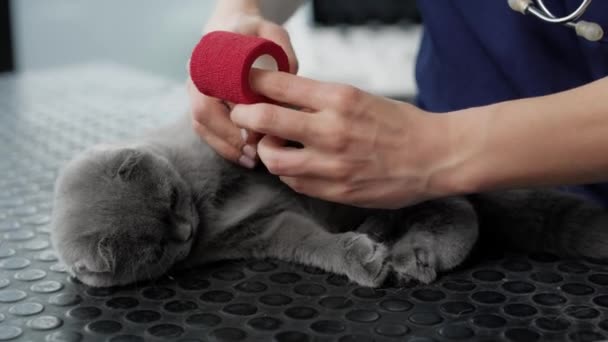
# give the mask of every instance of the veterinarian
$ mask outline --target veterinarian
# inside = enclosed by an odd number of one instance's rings
[[[577,35],[571,28],[545,22],[511,10],[507,1],[472,0],[468,1],[419,1],[419,7],[424,21],[424,31],[416,67],[418,94],[416,106],[367,93],[351,86],[317,81],[297,76],[297,59],[287,33],[279,24],[283,18],[269,16],[272,4],[291,5],[287,12],[292,14],[299,1],[220,0],[206,31],[221,29],[261,36],[280,44],[288,54],[291,64],[291,73],[259,71],[251,79],[253,90],[279,102],[289,104],[289,108],[269,104],[237,105],[230,110],[220,100],[206,97],[190,88],[194,128],[220,155],[251,169],[258,160],[295,191],[323,199],[366,207],[395,208],[438,197],[517,187],[593,184],[568,188],[608,205],[608,185],[599,183],[608,179],[608,43],[589,41]],[[608,1],[593,1],[581,19],[608,26]],[[580,0],[552,0],[549,5],[568,13],[579,6]],[[302,149],[284,146],[285,139],[303,143]]]

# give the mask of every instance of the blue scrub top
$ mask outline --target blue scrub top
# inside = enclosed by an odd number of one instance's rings
[[[417,100],[420,107],[433,112],[446,112],[508,100],[549,94],[577,87],[608,75],[608,43],[589,42],[577,36],[571,28],[543,22],[529,15],[525,16],[511,10],[506,0],[419,0],[418,4],[425,28],[416,65],[416,75],[419,91]],[[608,36],[608,0],[596,0],[591,3],[582,19],[599,23]],[[608,207],[608,183],[564,188],[570,191],[582,193]],[[580,4],[580,0],[553,0],[545,2],[555,15],[572,12]]]

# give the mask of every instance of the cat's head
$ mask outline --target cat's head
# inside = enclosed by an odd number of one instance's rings
[[[159,276],[165,272],[174,264],[188,256],[198,222],[198,217],[189,188],[175,169],[164,157],[143,148],[121,148],[102,146],[88,150],[66,165],[56,182],[51,239],[62,260],[74,276],[92,287],[122,285]]]

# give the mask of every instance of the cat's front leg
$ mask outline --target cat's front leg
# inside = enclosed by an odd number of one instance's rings
[[[314,266],[332,272],[348,276],[350,280],[364,286],[376,287],[383,283],[387,275],[389,268],[387,262],[388,251],[385,245],[372,240],[365,234],[350,232],[335,234],[330,233],[321,225],[303,214],[292,212],[282,212],[270,221],[266,223],[267,227],[260,237],[264,239],[264,243],[258,245],[265,247],[252,251],[255,257],[275,257],[282,260]]]

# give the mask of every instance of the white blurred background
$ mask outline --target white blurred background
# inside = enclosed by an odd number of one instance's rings
[[[25,71],[91,62],[111,62],[129,66],[180,81],[186,77],[185,64],[192,49],[200,37],[201,30],[215,5],[215,1],[199,0],[168,1],[164,0],[106,0],[102,1],[86,0],[11,0],[11,13],[13,24],[13,40],[17,70]],[[413,73],[414,61],[420,35],[420,28],[416,25],[318,27],[312,24],[310,3],[301,8],[286,24],[300,61],[300,74],[317,79],[348,83],[378,94],[390,96],[409,97],[416,92]]]

